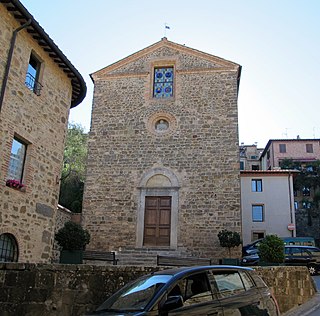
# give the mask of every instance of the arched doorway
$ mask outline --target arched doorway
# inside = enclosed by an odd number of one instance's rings
[[[136,247],[165,247],[175,249],[177,248],[177,240],[179,184],[178,179],[173,172],[165,168],[155,168],[146,173],[140,182],[139,191],[140,192],[138,209],[137,224],[137,238]]]
[[[18,260],[18,245],[16,239],[13,235],[8,233],[5,233],[0,235],[0,262],[17,262]]]

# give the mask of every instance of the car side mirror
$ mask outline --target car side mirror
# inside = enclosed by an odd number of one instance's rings
[[[181,295],[176,295],[174,296],[169,296],[162,306],[161,307],[161,311],[169,311],[183,306],[183,299]]]

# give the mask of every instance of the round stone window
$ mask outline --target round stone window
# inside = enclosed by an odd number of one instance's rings
[[[171,114],[162,112],[159,112],[154,114],[149,117],[147,124],[147,129],[152,133],[159,136],[170,134],[172,132],[176,129],[176,121],[175,117]]]
[[[158,120],[155,124],[155,130],[158,132],[163,132],[169,129],[169,122],[165,119],[162,119]]]

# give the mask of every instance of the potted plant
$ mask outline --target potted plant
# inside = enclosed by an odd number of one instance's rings
[[[75,264],[82,263],[82,254],[85,247],[90,241],[90,236],[89,232],[80,225],[71,221],[69,221],[64,224],[63,228],[62,226],[55,235],[55,239],[59,245],[62,249],[60,252],[60,263],[68,263]]]
[[[223,258],[221,261],[222,264],[232,264],[237,265],[240,261],[236,258],[231,258],[231,252],[231,248],[237,247],[241,244],[241,240],[240,235],[238,232],[226,230],[227,229],[224,229],[218,233],[219,243],[220,241],[220,246],[228,248],[229,256],[230,258]]]
[[[276,235],[267,235],[261,242],[258,247],[260,262],[261,265],[278,265],[283,263],[285,258],[284,251],[284,243],[282,239]]]

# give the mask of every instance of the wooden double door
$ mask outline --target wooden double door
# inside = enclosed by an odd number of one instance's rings
[[[171,219],[171,196],[149,196],[145,198],[145,205],[144,228],[144,240],[143,242],[144,246],[170,246]]]

